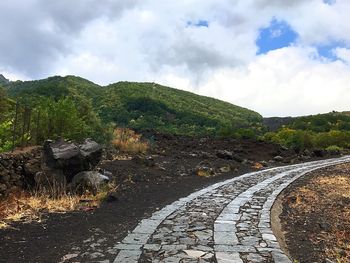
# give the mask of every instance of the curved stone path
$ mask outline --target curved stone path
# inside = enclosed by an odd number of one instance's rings
[[[149,218],[143,219],[135,229],[125,237],[123,241],[114,247],[119,251],[114,262],[215,262],[221,263],[274,262],[282,263],[291,261],[282,251],[272,231],[270,223],[270,211],[273,204],[280,192],[295,180],[313,170],[332,165],[350,161],[350,156],[336,159],[324,160],[276,168],[250,173],[212,185],[177,201],[156,212]]]

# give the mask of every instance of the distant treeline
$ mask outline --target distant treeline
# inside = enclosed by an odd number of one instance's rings
[[[280,128],[273,132],[269,132],[264,135],[264,139],[270,141],[283,145],[290,148],[298,149],[313,148],[326,149],[330,147],[333,148],[337,147],[340,148],[350,148],[350,116],[348,112],[332,112],[327,114],[321,114],[308,116],[293,118],[288,118],[288,124],[282,125]],[[278,117],[276,122],[279,122]]]

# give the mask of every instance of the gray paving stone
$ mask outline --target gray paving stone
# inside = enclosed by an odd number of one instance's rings
[[[240,243],[245,246],[252,246],[257,247],[260,242],[259,242],[260,240],[261,239],[255,236],[246,236],[241,239]]]
[[[233,245],[215,245],[214,247],[214,251],[219,252],[235,252],[246,253],[253,252],[253,253],[257,251],[253,246],[234,245]]]
[[[121,250],[114,261],[114,263],[133,263],[138,262],[138,260],[143,251],[139,250]]]
[[[143,249],[151,251],[159,251],[161,249],[161,245],[157,244],[145,244],[143,247]]]
[[[239,253],[220,252],[219,252],[217,253],[216,254],[216,258],[218,263],[243,263],[243,261],[240,257]]]
[[[127,244],[141,244],[141,245],[145,244],[150,236],[149,234],[143,234],[135,233],[131,233],[123,239],[122,243]]]
[[[266,262],[266,258],[257,253],[249,253],[247,256],[247,260],[252,263],[261,263]]]
[[[236,230],[235,221],[228,221],[224,222],[216,222],[214,225],[214,231],[217,232],[235,232]]]
[[[141,249],[142,245],[138,244],[129,244],[119,243],[121,244],[117,244],[114,248],[120,250],[136,250]]]
[[[234,232],[215,232],[214,235],[215,244],[220,245],[235,245],[239,244],[238,239]]]

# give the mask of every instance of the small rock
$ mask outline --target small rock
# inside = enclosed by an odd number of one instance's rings
[[[94,259],[100,258],[106,256],[103,254],[98,252],[94,252],[94,253],[88,255],[89,258]]]
[[[274,160],[278,162],[281,162],[285,159],[283,157],[278,155],[279,156],[275,156],[274,159]]]
[[[260,244],[260,247],[266,248],[264,247],[267,247],[267,243],[265,242],[260,242],[259,246]]]
[[[267,162],[264,160],[259,163],[261,164],[265,167],[269,166],[268,165],[268,162]]]
[[[144,165],[148,167],[152,167],[156,166],[156,164],[154,158],[151,156],[147,156],[145,157],[143,156],[138,155],[134,157],[133,158],[132,160],[139,164],[140,164]]]
[[[229,160],[233,160],[233,153],[229,151],[225,150],[218,150],[216,154],[218,158],[220,158]]]
[[[106,198],[106,202],[114,202],[119,201],[119,197],[118,197],[116,192],[111,192],[111,194],[110,192]]]
[[[63,262],[69,260],[78,256],[78,254],[68,254],[64,256],[63,255],[61,262]]]
[[[219,170],[221,173],[225,173],[230,172],[231,168],[230,166],[226,166],[219,168]]]
[[[318,224],[321,230],[328,231],[332,230],[331,229],[331,225],[330,224],[325,222],[322,222]]]

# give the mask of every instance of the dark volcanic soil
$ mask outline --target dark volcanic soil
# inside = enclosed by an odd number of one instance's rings
[[[342,164],[313,172],[298,180],[285,190],[280,198],[283,205],[283,211],[280,217],[282,225],[282,230],[285,231],[285,238],[288,249],[292,258],[301,263],[318,262],[323,262],[327,263],[336,262],[344,263],[350,262],[350,164]]]
[[[140,219],[147,217],[153,212],[172,202],[212,183],[233,177],[254,169],[252,165],[256,162],[272,160],[276,155],[282,156],[282,162],[268,162],[269,166],[288,164],[299,161],[294,154],[275,145],[249,140],[242,141],[223,139],[195,139],[191,138],[156,135],[151,137],[153,147],[147,157],[137,157],[130,160],[120,160],[104,161],[100,166],[112,173],[119,186],[117,193],[117,201],[103,203],[101,207],[93,211],[87,212],[80,211],[63,214],[53,214],[45,215],[42,222],[26,224],[16,223],[10,229],[0,230],[0,262],[61,262],[64,255],[75,253],[80,255],[64,262],[94,262],[83,254],[84,251],[100,249],[105,252],[123,238],[128,230],[132,230]],[[196,167],[201,163],[200,167],[210,170],[211,177],[204,177],[196,175]],[[234,156],[216,156],[219,150],[226,150],[231,152]],[[98,249],[94,248],[90,238],[102,240]],[[104,253],[106,259],[113,259],[113,255]]]

